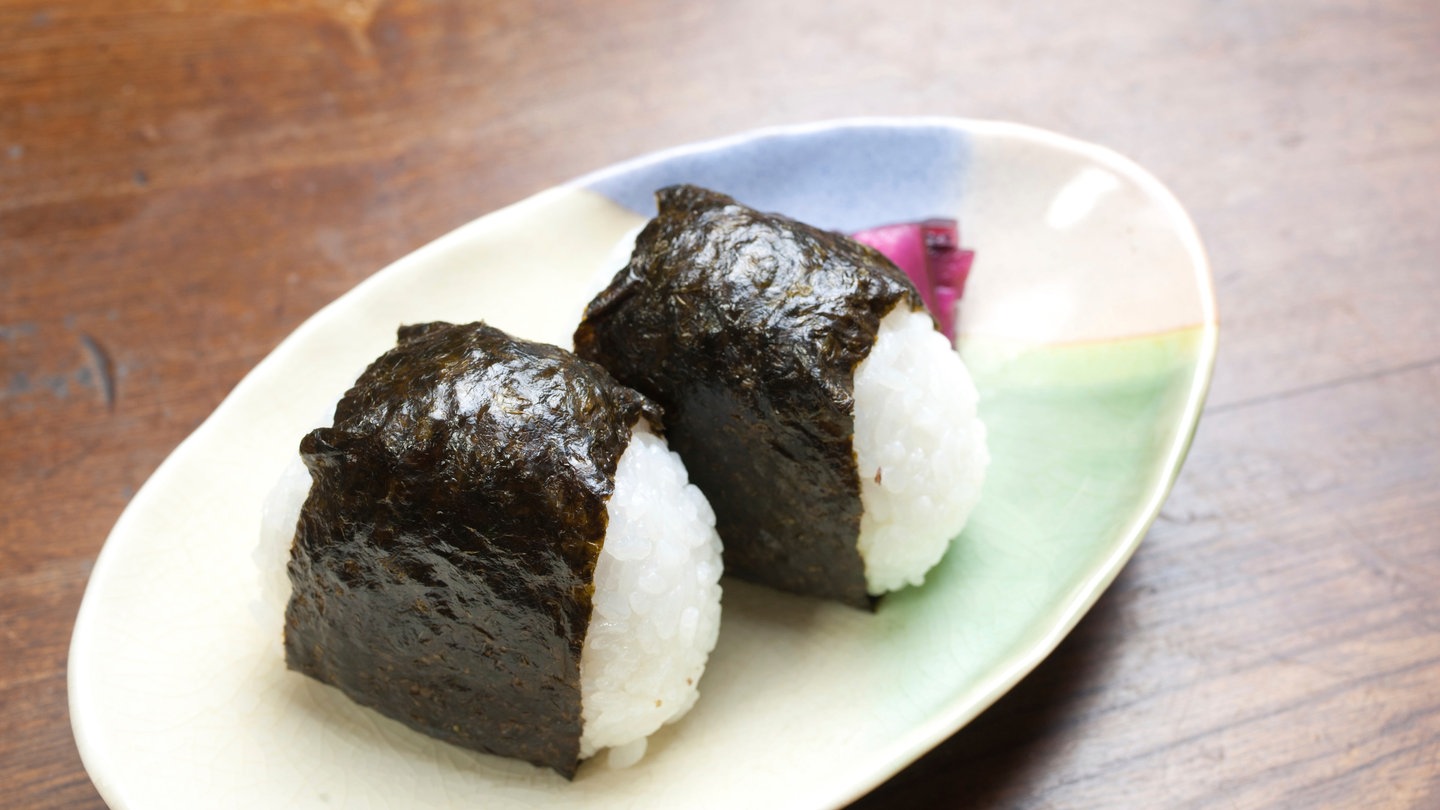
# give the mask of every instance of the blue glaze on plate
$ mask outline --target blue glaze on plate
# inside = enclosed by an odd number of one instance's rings
[[[580,178],[572,184],[602,194],[622,206],[648,217],[655,215],[654,190],[670,185],[687,182],[724,193],[755,209],[783,212],[793,218],[824,228],[851,231],[880,224],[955,214],[964,194],[971,154],[971,138],[962,129],[944,124],[896,126],[859,122],[824,128],[808,126],[763,130],[754,134],[665,151]]]

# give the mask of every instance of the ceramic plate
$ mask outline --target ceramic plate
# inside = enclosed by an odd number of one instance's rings
[[[483,217],[393,264],[312,317],[249,374],[208,420],[169,457],[127,507],[97,560],[76,624],[69,667],[71,712],[80,752],[99,791],[115,809],[350,807],[834,807],[863,794],[968,722],[1045,657],[1108,585],[1139,543],[1179,470],[1200,410],[1214,359],[1216,324],[1209,271],[1193,226],[1172,196],[1144,170],[1104,149],[1022,126],[950,119],[868,120],[769,130],[660,153],[591,175]],[[722,633],[692,713],[652,738],[646,759],[626,771],[586,762],[572,783],[544,770],[443,745],[352,704],[335,691],[284,669],[281,647],[282,599],[268,596],[254,559],[263,500],[306,430],[367,362],[390,346],[397,324],[483,319],[520,336],[566,344],[593,278],[617,240],[651,214],[653,189],[680,181],[710,186],[754,206],[839,230],[934,216],[956,216],[977,259],[962,306],[960,350],[977,380],[994,462],[973,520],[923,586],[886,598],[874,615],[726,581]]]

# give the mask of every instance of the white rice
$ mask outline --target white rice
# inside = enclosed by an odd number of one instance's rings
[[[701,674],[717,639],[720,617],[721,542],[714,529],[715,517],[706,499],[689,481],[683,463],[641,419],[618,463],[614,491],[607,506],[608,530],[596,567],[592,617],[581,655],[582,758],[609,747],[608,763],[614,767],[628,766],[644,755],[647,737],[663,725],[677,719],[695,705]],[[261,597],[266,605],[284,605],[291,593],[286,568],[297,522],[312,480],[298,454],[288,465],[266,499],[262,512],[261,540],[254,557],[261,570]],[[273,617],[273,608],[256,613]]]
[[[592,618],[581,656],[582,718],[581,757],[589,757],[602,748],[611,748],[609,763],[620,768],[642,757],[648,735],[687,712],[697,699],[699,679],[717,639],[720,617],[721,543],[714,529],[715,517],[705,497],[689,481],[683,462],[641,419],[618,465],[614,491],[607,506],[608,530],[596,567]]]
[[[977,414],[978,391],[960,358],[924,311],[913,311],[901,305],[882,319],[874,348],[857,368],[854,379],[854,447],[861,484],[862,515],[858,549],[864,561],[868,592],[873,595],[923,583],[926,573],[942,558],[952,539],[960,533],[979,497],[989,460],[985,428]]]
[[[311,485],[311,476],[297,451],[292,457],[267,495],[262,507],[260,541],[252,556],[260,572],[259,592],[260,608],[255,614],[268,620],[278,614],[283,622],[284,607],[288,602],[292,589],[286,570],[301,511]]]

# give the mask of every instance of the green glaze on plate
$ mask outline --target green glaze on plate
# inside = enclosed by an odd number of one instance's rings
[[[866,119],[770,130],[653,155],[543,193],[477,220],[396,262],[309,319],[253,370],[144,485],[116,524],[93,571],[76,625],[69,662],[71,713],[80,753],[103,798],[116,810],[212,808],[837,807],[861,795],[966,724],[1050,653],[1119,572],[1142,538],[1180,469],[1209,384],[1217,331],[1209,270],[1193,226],[1175,199],[1143,169],[1105,149],[1023,126],[952,119]],[[626,771],[584,762],[573,783],[540,768],[443,744],[354,704],[337,691],[285,669],[281,639],[285,592],[283,559],[256,558],[262,502],[308,430],[404,323],[485,320],[522,338],[565,343],[591,294],[604,284],[612,246],[645,219],[634,210],[644,189],[689,179],[836,228],[926,216],[958,216],[977,260],[961,310],[961,350],[976,377],[993,463],[973,521],[923,587],[886,597],[874,614],[726,580],[721,633],[692,712],[652,737],[644,760]]]
[[[1203,330],[1192,329],[1151,337],[1033,349],[1001,360],[995,347],[972,341],[963,348],[982,394],[980,410],[988,429],[992,458],[985,493],[962,538],[927,580],[927,587],[899,593],[887,603],[897,633],[883,642],[895,652],[921,642],[905,636],[913,629],[935,634],[934,621],[946,621],[949,631],[937,634],[954,640],[952,678],[978,685],[991,675],[994,661],[1023,657],[1025,648],[1054,632],[1054,624],[1037,620],[1037,616],[1061,616],[1092,600],[1097,587],[1118,571],[1111,558],[1129,555],[1153,517],[1149,503],[1171,486],[1174,448],[1188,439],[1190,427],[1183,421],[1188,384],[1195,376]]]

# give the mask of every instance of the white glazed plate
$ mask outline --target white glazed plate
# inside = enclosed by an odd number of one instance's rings
[[[1145,171],[1107,150],[1017,125],[949,119],[865,119],[763,131],[641,158],[550,190],[465,226],[388,267],[308,320],[239,384],[212,416],[169,457],[131,502],[99,554],[77,621],[69,660],[71,713],[80,753],[101,795],[117,810],[187,808],[835,807],[862,795],[967,723],[1049,654],[1132,555],[1178,472],[1202,404],[1214,357],[1216,326],[1210,275],[1194,229],[1175,199]],[[407,322],[484,320],[523,337],[568,344],[588,288],[615,241],[650,214],[652,190],[673,182],[694,182],[824,227],[848,229],[935,216],[956,216],[977,259],[961,310],[961,349],[980,389],[993,462],[980,505],[966,530],[924,586],[885,598],[874,615],[725,580],[723,626],[694,711],[652,738],[645,760],[625,771],[586,762],[572,783],[547,770],[443,745],[350,702],[336,691],[285,669],[281,644],[283,597],[268,595],[255,559],[262,501],[307,429]]]

